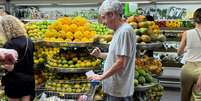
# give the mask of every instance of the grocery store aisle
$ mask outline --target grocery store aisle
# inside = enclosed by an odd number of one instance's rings
[[[165,92],[161,99],[161,101],[180,101],[180,89],[176,88],[165,88]]]

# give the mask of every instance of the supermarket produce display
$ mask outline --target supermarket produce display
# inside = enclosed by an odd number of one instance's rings
[[[37,95],[35,101],[60,101],[64,100],[75,101],[80,97],[93,98],[93,101],[103,101],[103,94],[101,86],[93,87],[91,81],[87,80],[85,73],[90,70],[93,70],[97,73],[102,73],[102,68],[103,60],[89,55],[93,48],[98,47],[107,52],[108,48],[113,36],[113,31],[102,24],[97,23],[98,11],[93,9],[87,10],[81,10],[76,12],[72,15],[64,17],[64,12],[55,10],[54,13],[47,12],[43,12],[38,9],[41,7],[24,7],[18,6],[16,10],[13,11],[19,18],[25,22],[25,27],[28,37],[35,43],[34,60],[36,93]],[[176,53],[182,33],[189,29],[194,28],[193,21],[188,19],[160,19],[153,21],[148,21],[145,15],[138,15],[138,12],[134,12],[137,14],[129,16],[133,14],[126,15],[127,19],[125,21],[131,25],[136,33],[137,43],[137,56],[135,62],[135,81],[134,79],[135,92],[133,96],[136,101],[160,101],[162,96],[164,95],[164,91],[163,82],[160,82],[160,78],[163,74],[163,70],[167,67],[180,68],[184,64],[180,63],[182,57],[178,57]],[[148,57],[145,53],[150,50],[154,52],[152,57]],[[2,101],[7,101],[7,96],[0,97]],[[0,47],[3,47],[3,40],[0,39]],[[177,81],[170,81],[174,83]]]
[[[53,67],[70,68],[80,68],[95,67],[100,65],[101,61],[100,59],[97,59],[89,55],[91,54],[87,53],[88,51],[87,49],[83,50],[85,49],[71,49],[73,50],[69,50],[62,52],[63,53],[53,55],[53,57],[49,57],[47,58],[48,62],[47,60],[47,65],[51,66],[49,67]]]
[[[134,99],[137,101],[147,101],[151,99],[151,96],[147,96],[151,94],[147,93],[154,87],[157,85],[161,85],[158,80],[153,77],[155,77],[159,76],[162,74],[163,70],[162,64],[159,59],[155,58],[154,56],[150,57],[147,56],[146,53],[148,50],[152,50],[159,49],[163,46],[162,42],[166,41],[166,36],[163,34],[161,32],[159,27],[155,21],[147,21],[146,17],[142,15],[138,15],[140,16],[132,16],[127,19],[127,22],[132,25],[133,28],[137,35],[136,37],[137,39],[137,46],[138,52],[137,50],[137,55],[135,63],[136,63],[135,70],[135,78],[134,82],[135,88]],[[160,97],[152,97],[152,100],[150,101],[159,101],[162,95],[158,96]]]
[[[57,54],[55,53],[59,50],[55,48],[48,48],[42,47],[44,48],[37,46],[35,46],[34,57],[34,65],[38,66],[39,67],[41,66],[39,65],[44,65],[44,64],[46,61],[46,57],[52,54]]]
[[[161,91],[160,96],[158,95],[156,95],[152,96],[150,92],[155,92],[151,90],[151,89],[157,85],[160,85],[161,88],[161,85],[158,80],[153,77],[155,77],[160,76],[163,70],[162,65],[160,61],[153,58],[154,57],[149,57],[145,55],[143,56],[145,57],[140,57],[136,58],[135,74],[134,87],[135,85],[134,99],[137,101],[149,101],[147,100],[154,101],[159,101],[161,96],[163,95],[164,90],[159,90]]]
[[[76,74],[68,73],[69,74],[61,73],[52,73],[47,70],[45,70],[43,74],[44,74],[46,80],[49,81],[61,81],[59,80],[63,81],[67,81],[71,82],[76,81],[80,81],[85,80],[83,81],[88,81],[86,75],[80,73]]]
[[[135,70],[135,76],[134,85],[138,88],[136,89],[140,89],[141,86],[145,86],[149,84],[151,85],[151,83],[154,83],[154,79],[149,72],[143,69],[139,69],[139,68]]]
[[[162,85],[158,84],[156,85],[152,87],[151,86],[151,90],[150,88],[147,93],[145,94],[149,96],[150,100],[151,101],[160,101],[160,98],[163,96],[164,92],[164,87]]]
[[[166,30],[164,29],[169,30],[167,29],[172,30],[177,29],[181,29],[185,30],[186,29],[193,28],[194,26],[192,22],[193,21],[187,20],[189,21],[181,20],[177,19],[179,20],[165,20],[157,21],[156,23],[161,29]]]
[[[83,37],[88,38],[94,41],[98,40],[98,43],[107,44],[111,41],[112,37],[112,31],[100,24],[94,23],[89,24],[86,19],[81,17],[69,18],[65,17],[57,20],[51,24],[46,28],[48,28],[43,37],[44,41],[43,45],[36,46],[36,50],[34,54],[34,60],[35,64],[44,64],[46,68],[45,72],[43,73],[46,82],[42,88],[38,89],[40,92],[41,90],[50,97],[53,96],[57,96],[60,98],[65,98],[71,96],[78,98],[78,96],[85,93],[85,94],[91,90],[90,83],[82,73],[86,72],[92,69],[96,70],[100,67],[102,60],[93,57],[89,55],[89,50],[87,47],[93,46],[93,44],[89,45],[85,45],[81,46],[81,44],[87,43],[88,41],[82,39]],[[151,76],[154,74],[159,76],[162,71],[162,67],[160,61],[154,59],[149,57],[144,56],[144,59],[140,58],[137,58],[136,61],[137,68],[136,69],[135,83],[136,89],[137,94],[149,92],[147,91],[157,84],[160,84]],[[147,44],[145,47],[147,49],[151,49],[155,47],[160,47],[160,43],[156,43],[151,46],[152,42],[157,42],[155,41],[149,41],[144,40],[144,36],[141,36],[142,38]],[[140,24],[141,27],[146,27],[148,28],[141,28],[141,34],[138,33],[138,35],[143,35],[149,27],[145,25]],[[101,94],[96,94],[95,99],[101,99]],[[36,79],[38,85],[41,84],[41,80]],[[144,100],[144,96],[138,96],[139,99],[143,98]],[[159,33],[155,31],[153,34],[159,35]],[[73,76],[67,76],[70,74],[73,73]],[[93,33],[93,37],[88,33]],[[142,41],[140,44],[145,45]],[[36,78],[41,76],[39,74]]]
[[[27,33],[31,40],[36,41],[38,41],[43,39],[48,27],[48,25],[49,25],[51,24],[47,21],[42,21],[44,22],[35,22],[27,23],[25,26]]]
[[[90,48],[94,48],[96,44],[93,44],[94,41],[98,40],[98,43],[103,44],[109,44],[112,38],[112,31],[104,26],[96,23],[92,23],[88,22],[85,18],[79,17],[72,18],[68,17],[63,17],[50,23],[46,21],[40,22],[31,22],[26,24],[26,29],[30,38],[35,42],[42,40],[40,44],[35,45],[34,59],[34,63],[36,67],[42,70],[44,72],[38,72],[35,74],[36,90],[38,95],[36,99],[41,99],[45,93],[47,99],[52,99],[52,97],[56,97],[61,100],[62,99],[77,99],[83,94],[90,96],[92,92],[96,90],[95,88],[91,86],[91,82],[87,80],[84,73],[90,70],[99,70],[103,60],[90,56]],[[136,93],[134,93],[138,95],[136,99],[145,99],[147,98],[141,94],[146,94],[150,89],[156,85],[160,85],[156,79],[151,76],[156,75],[160,75],[163,69],[160,61],[155,59],[151,57],[144,56],[144,58],[141,57],[136,59],[136,68],[134,84]],[[149,21],[138,24],[141,28],[139,30],[140,34],[137,32],[141,39],[140,43],[138,45],[142,47],[140,49],[144,50],[148,49],[151,50],[157,47],[161,47],[161,42],[160,35],[160,31],[154,22],[147,22]],[[93,97],[95,99],[102,99],[102,94],[99,90]],[[152,34],[157,36],[157,40],[151,39]],[[161,97],[155,97],[156,95],[152,98],[158,99]],[[149,31],[150,35],[145,33]],[[148,26],[155,26],[152,28]],[[153,32],[151,33],[150,28]],[[155,89],[151,91],[156,91]],[[143,45],[145,45],[144,49]],[[148,25],[145,24],[148,23]],[[133,96],[136,97],[136,95]]]
[[[59,53],[52,56],[48,56],[47,58],[47,62],[46,66],[49,67],[50,70],[56,72],[61,72],[65,73],[70,72],[86,72],[90,70],[94,70],[99,68],[101,64],[102,60],[91,56],[86,48],[71,48],[66,51],[63,49],[61,49]]]
[[[87,19],[86,19],[82,17],[78,16],[73,18],[67,17],[60,18],[58,19],[50,25],[49,24],[48,29],[46,33],[45,32],[45,36],[44,40],[50,42],[93,42],[96,35],[96,31],[93,31],[90,26],[90,24]]]
[[[132,16],[127,19],[127,22],[131,25],[133,26],[135,33],[136,31],[137,37],[136,35],[137,39],[137,43],[146,44],[146,43],[155,42],[159,41],[162,42],[166,41],[166,37],[162,34],[160,33],[160,29],[158,25],[153,21],[147,21],[145,16],[139,15],[141,16]]]
[[[136,63],[135,61],[136,67],[134,68],[138,69],[142,69],[150,71],[151,73],[156,75],[160,75],[163,70],[162,65],[162,64],[159,60],[152,58],[154,57],[149,57],[145,55],[143,58],[136,58]]]
[[[76,82],[76,83],[64,81],[65,80],[61,80],[57,81],[50,81],[46,82],[45,87],[45,89],[48,89],[50,91],[56,92],[71,93],[71,94],[76,93],[74,94],[86,93],[90,91],[91,83],[89,82]]]
[[[45,78],[45,77],[42,71],[35,71],[34,76],[35,80],[35,84],[36,88],[39,88],[42,84],[43,82],[44,84]]]
[[[91,28],[97,32],[97,34],[95,40],[97,42],[103,44],[109,44],[112,39],[113,30],[110,29],[105,26],[106,25],[95,23],[91,23]]]

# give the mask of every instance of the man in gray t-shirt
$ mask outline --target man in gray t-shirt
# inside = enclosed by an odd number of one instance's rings
[[[135,34],[132,27],[128,24],[123,22],[121,18],[122,12],[122,7],[119,1],[115,0],[105,0],[99,9],[99,12],[102,17],[103,21],[107,26],[115,31],[113,38],[109,47],[109,52],[107,53],[101,53],[100,49],[98,48],[94,49],[92,53],[90,54],[92,55],[106,59],[104,66],[104,71],[102,75],[98,75],[96,74],[90,77],[89,78],[89,79],[96,80],[103,80],[103,90],[106,96],[105,97],[104,101],[133,101],[132,97],[134,90],[134,67],[135,63],[136,43]]]

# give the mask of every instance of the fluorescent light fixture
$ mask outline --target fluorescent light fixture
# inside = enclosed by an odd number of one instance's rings
[[[90,5],[100,5],[97,3],[58,3],[58,5],[68,6],[72,6],[77,5],[77,6]]]
[[[136,1],[134,3],[140,4],[144,4],[153,3],[150,1]],[[131,3],[129,2],[120,2],[123,3]]]
[[[17,6],[48,6],[53,5],[49,3],[43,4],[33,4],[29,3],[31,4],[14,4]]]
[[[133,1],[136,3],[140,3],[138,4],[143,3],[152,3],[152,1]]]

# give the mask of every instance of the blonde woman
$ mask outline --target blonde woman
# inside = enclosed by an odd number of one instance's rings
[[[33,60],[33,56],[34,46],[31,40],[26,37],[26,32],[24,26],[24,24],[18,19],[10,15],[5,15],[4,17],[3,15],[0,21],[0,26],[2,26],[3,32],[7,40],[5,44],[4,43],[4,48],[11,49],[13,49],[17,51],[18,55],[17,63],[13,64],[15,65],[5,64],[4,67],[7,68],[13,68],[8,70],[7,71],[7,72],[5,76],[3,77],[2,82],[2,83],[5,87],[5,93],[8,98],[9,101],[29,101],[34,97],[35,91],[34,93],[35,85],[34,79]]]

